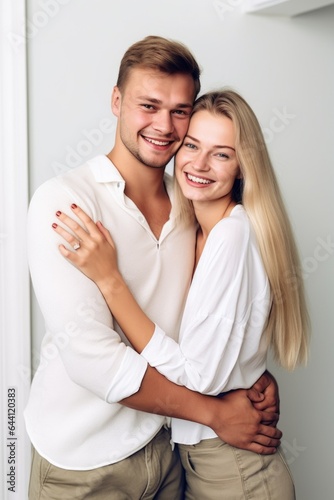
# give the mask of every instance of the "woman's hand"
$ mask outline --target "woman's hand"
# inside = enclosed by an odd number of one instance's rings
[[[59,245],[60,253],[100,287],[106,283],[111,281],[115,276],[119,277],[119,273],[117,263],[117,254],[113,240],[109,232],[99,220],[96,224],[81,208],[72,203],[71,208],[77,217],[81,220],[84,225],[85,229],[73,219],[60,211],[56,213],[57,218],[69,229],[65,229],[56,223],[52,224],[53,229],[65,240],[72,246],[73,251],[68,250],[63,244]]]
[[[118,270],[116,249],[109,232],[100,222],[95,223],[85,212],[74,204],[70,207],[83,224],[84,228],[70,217],[59,211],[55,214],[58,218],[68,229],[62,227],[56,223],[52,224],[53,229],[72,246],[73,252],[63,245],[59,245],[59,249],[62,255],[72,263],[88,277],[96,283],[104,297],[108,306],[119,325],[137,351],[141,352],[152,337],[156,325],[146,316],[137,303]]]

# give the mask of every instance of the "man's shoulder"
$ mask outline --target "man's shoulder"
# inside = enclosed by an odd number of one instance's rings
[[[31,211],[33,207],[46,207],[61,206],[62,201],[75,200],[74,195],[78,196],[90,193],[94,184],[94,175],[91,166],[91,161],[88,161],[77,167],[49,179],[42,183],[34,192],[31,198],[29,206]]]
[[[79,166],[72,168],[67,171],[60,174],[50,179],[49,178],[50,183],[57,184],[55,183],[64,184],[70,184],[91,179],[93,176],[94,167],[98,162],[99,157],[96,157],[87,161]],[[47,180],[45,184],[48,182]]]
[[[94,179],[93,167],[96,163],[98,157],[88,161],[77,167],[70,169],[67,171],[50,178],[42,183],[35,191],[34,196],[37,196],[38,194],[64,190],[73,188],[80,189],[80,186],[87,184],[91,184]]]

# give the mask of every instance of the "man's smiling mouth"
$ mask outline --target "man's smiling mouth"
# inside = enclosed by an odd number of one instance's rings
[[[170,144],[171,144],[172,141],[164,141],[153,139],[143,136],[144,139],[148,142],[155,145],[160,146],[166,146]]]

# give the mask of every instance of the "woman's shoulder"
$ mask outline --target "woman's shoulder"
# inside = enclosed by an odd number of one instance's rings
[[[249,219],[247,214],[244,208],[241,204],[237,204],[232,210],[229,216],[220,220],[212,230],[213,239],[222,239],[224,240],[232,238],[235,240],[238,239],[244,240],[249,239],[251,227]]]

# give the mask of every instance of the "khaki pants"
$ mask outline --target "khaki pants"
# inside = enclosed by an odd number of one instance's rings
[[[163,428],[149,444],[128,458],[114,464],[86,471],[77,471],[62,469],[51,464],[43,458],[34,449],[29,490],[29,500],[136,500],[143,499],[180,500],[184,498],[184,488],[183,473],[177,450],[172,451],[170,443],[170,432]]]
[[[185,470],[186,478],[186,488],[185,499],[191,500],[295,500],[295,495],[293,481],[287,464],[280,449],[273,455],[265,456],[232,447],[217,438],[202,440],[198,445],[178,445],[182,464]]]

